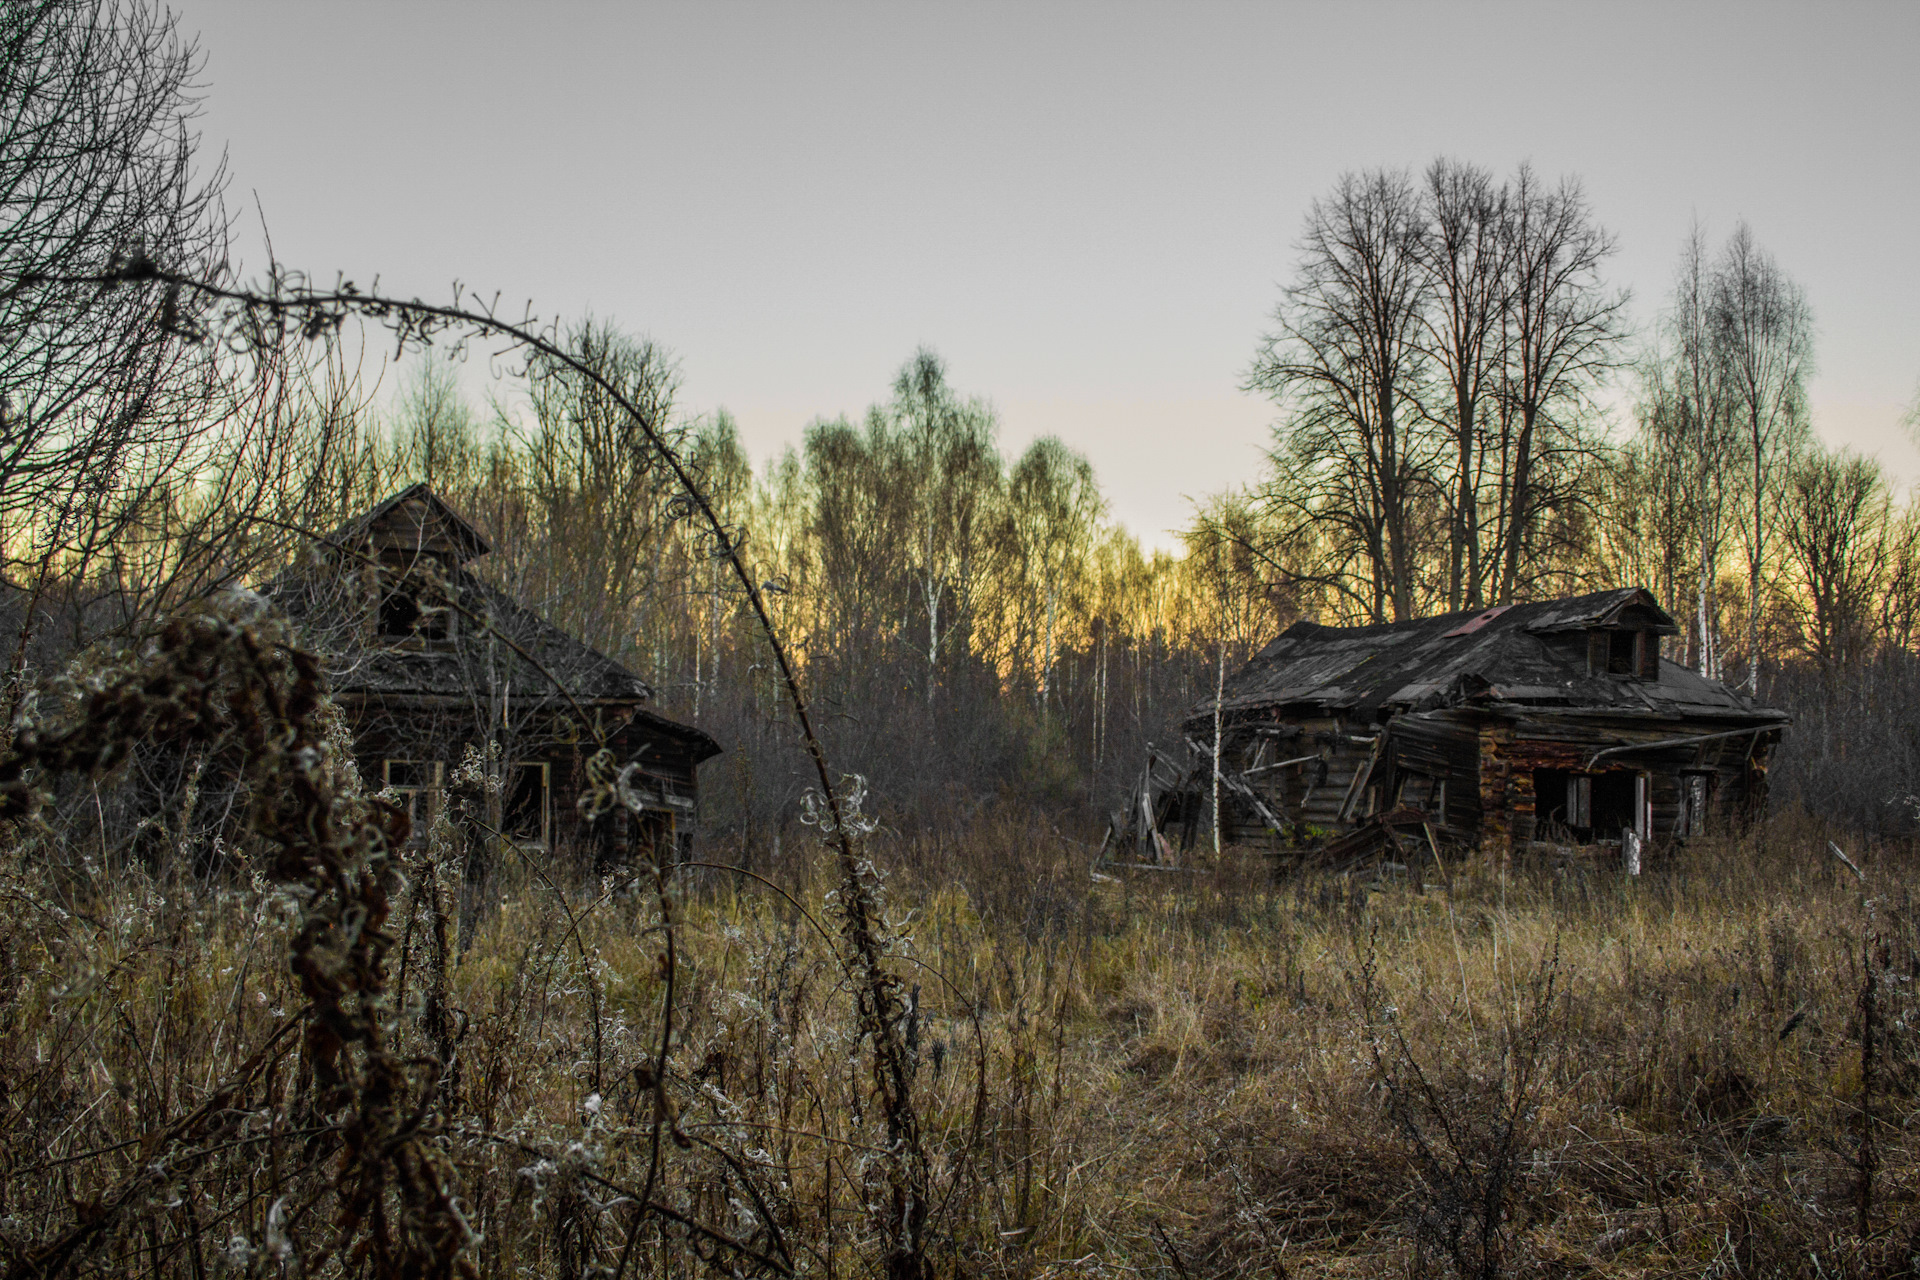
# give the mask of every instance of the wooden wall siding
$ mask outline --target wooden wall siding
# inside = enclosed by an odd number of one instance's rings
[[[439,760],[450,774],[462,761],[468,744],[484,750],[484,739],[474,731],[473,716],[447,707],[392,698],[366,699],[349,695],[343,699],[354,738],[356,761],[368,790],[381,788],[381,764],[386,759]],[[549,766],[549,826],[552,847],[581,849],[600,840],[600,825],[590,826],[580,818],[577,802],[587,787],[586,764],[590,744],[582,744],[569,714],[558,712],[518,734],[513,762]],[[696,766],[683,758],[653,756],[640,763],[634,782],[639,788],[692,803],[667,805],[675,834],[698,833],[699,817]],[[615,731],[611,744],[623,762],[651,746],[646,726],[630,725]]]
[[[1480,789],[1480,737],[1473,725],[1452,719],[1429,716],[1405,716],[1390,722],[1387,728],[1389,750],[1395,764],[1395,777],[1390,785],[1397,788],[1405,775],[1416,773],[1446,781],[1445,812],[1432,815],[1438,827],[1467,834],[1478,829],[1483,811]]]
[[[1284,723],[1269,715],[1232,725],[1223,741],[1223,760],[1228,772],[1257,770],[1243,779],[1284,826],[1342,835],[1392,804],[1403,781],[1416,774],[1446,782],[1445,810],[1430,815],[1434,827],[1506,859],[1536,839],[1540,798],[1535,795],[1534,770],[1647,775],[1654,840],[1672,838],[1681,824],[1684,774],[1704,771],[1712,776],[1711,810],[1722,819],[1748,811],[1764,793],[1765,759],[1780,731],[1605,757],[1588,768],[1595,752],[1627,743],[1648,743],[1715,730],[1710,726],[1536,714],[1494,718],[1463,709],[1396,716],[1383,727],[1325,715]],[[1227,843],[1272,847],[1279,844],[1266,818],[1245,797],[1223,787],[1222,836]],[[1264,767],[1310,755],[1325,755],[1321,760],[1269,770]]]

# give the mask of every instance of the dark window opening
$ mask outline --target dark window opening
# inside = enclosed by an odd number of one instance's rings
[[[1652,632],[1641,630],[1606,630],[1597,629],[1588,633],[1588,664],[1590,674],[1606,674],[1652,680],[1659,679],[1659,637]]]
[[[504,832],[515,842],[544,845],[548,842],[548,812],[549,766],[544,763],[512,765],[508,776],[503,809]]]
[[[454,614],[450,608],[439,607],[421,609],[415,625],[415,633],[430,643],[439,643],[451,639]]]
[[[413,598],[404,592],[395,591],[387,594],[382,600],[379,613],[380,633],[383,637],[396,638],[413,637],[422,612]]]
[[[1639,633],[1631,631],[1615,631],[1610,633],[1607,672],[1616,675],[1632,675],[1637,671],[1636,650]]]
[[[1534,770],[1536,831],[1540,836],[1557,827],[1581,843],[1620,839],[1623,830],[1635,827],[1636,775],[1626,770],[1592,774],[1544,769]]]
[[[396,588],[382,596],[379,611],[379,630],[382,638],[397,640],[415,640],[430,643],[444,642],[452,638],[453,609],[444,607],[423,607],[415,596],[405,589]]]

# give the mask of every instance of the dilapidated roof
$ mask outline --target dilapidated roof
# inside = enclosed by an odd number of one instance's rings
[[[356,598],[366,590],[356,576],[334,584],[320,583],[303,610],[289,601],[289,613],[308,626],[329,657],[333,687],[340,692],[466,695],[476,688],[511,687],[514,695],[542,699],[566,694],[582,702],[646,701],[653,690],[633,671],[557,627],[467,571],[454,569],[444,574],[445,591],[455,605],[448,639],[419,647],[398,644],[372,634],[363,621],[374,602]],[[433,608],[438,592],[421,591],[420,603]]]
[[[1387,713],[1461,706],[1579,710],[1671,719],[1707,718],[1749,722],[1785,721],[1784,713],[1759,707],[1728,687],[1675,662],[1661,659],[1657,681],[1589,672],[1585,632],[1594,629],[1640,629],[1663,635],[1678,633],[1677,625],[1644,588],[1624,588],[1577,597],[1526,603],[1368,627],[1329,627],[1301,621],[1287,630],[1226,682],[1220,708],[1230,717],[1284,709],[1297,714],[1341,714],[1376,720]],[[1190,722],[1213,717],[1214,705],[1211,699],[1190,712]]]
[[[697,761],[718,753],[720,747],[704,732],[641,706],[654,692],[636,673],[558,627],[459,565],[489,550],[479,533],[423,484],[398,493],[326,537],[309,560],[281,574],[262,589],[285,610],[303,641],[325,655],[330,683],[335,693],[387,701],[499,698],[521,707],[547,701],[610,709],[661,736],[681,742]],[[401,640],[378,634],[382,595],[403,590],[413,608],[444,615],[435,626]],[[406,552],[397,562],[387,553]]]

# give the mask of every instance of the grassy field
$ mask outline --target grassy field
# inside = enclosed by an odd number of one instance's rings
[[[1657,858],[1637,881],[1604,866],[1500,869],[1469,860],[1422,876],[1267,883],[1251,854],[1196,872],[1091,881],[1084,846],[1007,821],[969,832],[870,837],[889,920],[928,1187],[927,1240],[941,1275],[1898,1275],[1920,1249],[1914,1087],[1920,1080],[1911,851],[1853,848],[1863,880],[1827,850],[1827,833],[1785,818]],[[400,1221],[398,1231],[465,1230],[458,1256],[481,1275],[875,1274],[890,1170],[903,1141],[882,1105],[840,945],[831,866],[807,853],[750,876],[697,866],[676,872],[664,904],[650,879],[583,882],[519,859],[469,883],[444,832],[391,870],[389,987],[377,1000],[405,1069],[415,1134],[442,1155],[459,1227]],[[304,902],[262,876],[214,885],[47,860],[14,855],[0,913],[0,1242],[10,1274],[300,1275],[378,1273],[380,1260],[342,1242],[380,1213],[400,1215],[407,1156],[395,1145],[394,1186],[354,1198],[340,1184],[353,1126],[315,1083],[288,954]]]

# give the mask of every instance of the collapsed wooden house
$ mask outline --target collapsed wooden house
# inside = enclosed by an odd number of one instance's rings
[[[1748,813],[1764,802],[1767,762],[1789,718],[1660,655],[1660,640],[1680,629],[1649,592],[1630,588],[1377,626],[1342,628],[1298,622],[1225,682],[1218,708],[1222,840],[1334,865],[1393,848],[1439,849],[1441,842],[1477,846],[1503,858],[1537,845],[1619,851],[1635,871],[1644,846],[1699,834],[1717,819]],[[1216,702],[1195,706],[1182,723],[1188,759],[1155,754],[1109,839],[1116,856],[1163,864],[1178,857],[1211,822]]]
[[[372,789],[391,788],[412,810],[417,834],[424,831],[469,748],[477,751],[496,784],[489,790],[491,819],[503,834],[523,847],[579,851],[605,863],[656,850],[685,859],[699,822],[697,766],[720,751],[710,735],[650,710],[651,689],[634,673],[525,608],[464,567],[490,550],[480,533],[423,483],[392,496],[319,542],[311,561],[281,576],[265,590],[286,609],[303,638],[326,654],[331,691],[350,723],[358,767]],[[631,803],[588,822],[574,802],[588,787],[587,762],[603,746],[611,750]]]

